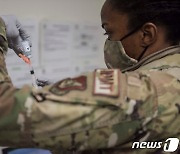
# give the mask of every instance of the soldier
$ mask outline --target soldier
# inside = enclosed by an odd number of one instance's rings
[[[153,0],[106,0],[101,12],[102,26],[105,30],[108,37],[105,46],[105,62],[110,69],[98,69],[93,72],[88,73],[75,78],[69,78],[43,88],[39,90],[34,89],[28,86],[18,89],[9,84],[1,72],[0,99],[0,145],[14,147],[39,147],[52,150],[57,153],[61,153],[64,149],[71,152],[83,153],[87,152],[109,154],[129,153],[160,153],[166,151],[172,152],[173,150],[163,145],[168,138],[175,138],[180,139],[180,58],[180,48],[179,44],[180,40],[180,4],[179,0],[161,0],[157,1]],[[1,52],[6,52],[4,46],[7,42],[3,26],[1,22],[1,35],[4,39],[1,44]],[[173,151],[177,152],[178,145]],[[133,142],[137,142],[137,146],[134,146]],[[2,71],[5,66],[1,66]]]

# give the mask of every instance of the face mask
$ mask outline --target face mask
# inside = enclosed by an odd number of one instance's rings
[[[104,56],[105,62],[108,68],[120,68],[118,69],[123,70],[127,68],[132,66],[137,63],[137,60],[134,59],[128,56],[125,51],[121,42],[122,41],[111,41],[107,39],[105,43],[104,50]]]
[[[138,59],[138,60],[132,58],[127,55],[125,51],[121,42],[123,40],[131,35],[139,29],[137,28],[125,36],[119,41],[111,41],[107,39],[105,43],[104,50],[104,56],[105,62],[108,68],[118,68],[122,71],[134,65],[142,58],[146,51],[148,47],[146,47],[140,55]]]

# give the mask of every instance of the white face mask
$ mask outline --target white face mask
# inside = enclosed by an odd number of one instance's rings
[[[122,71],[127,68],[132,66],[135,65],[138,61],[128,56],[125,51],[121,42],[122,41],[111,41],[107,39],[105,43],[104,50],[104,56],[105,62],[108,68],[118,68]]]

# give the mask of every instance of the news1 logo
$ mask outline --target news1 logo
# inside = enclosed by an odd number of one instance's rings
[[[163,150],[166,152],[175,152],[178,148],[179,143],[179,139],[177,138],[169,138],[165,141]]]
[[[132,146],[133,149],[155,149],[164,148],[162,149],[166,152],[174,152],[178,149],[179,143],[179,139],[177,138],[168,138],[164,143],[163,145],[163,142],[134,142]]]

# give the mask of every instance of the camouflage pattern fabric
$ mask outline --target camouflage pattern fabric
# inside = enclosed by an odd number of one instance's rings
[[[178,72],[180,71],[179,56],[180,47],[172,47],[176,48],[177,52],[172,54],[168,54],[139,67],[136,70],[127,72],[123,74],[117,69],[98,69],[93,72],[74,78],[69,78],[37,90],[27,86],[20,89],[14,88],[11,83],[6,80],[1,70],[0,74],[0,109],[0,146],[7,146],[16,148],[25,147],[38,147],[52,150],[54,153],[61,154],[78,153],[82,154],[87,153],[113,154],[130,153],[148,153],[155,152],[155,150],[149,149],[136,150],[131,148],[134,141],[163,141],[170,137],[180,138],[180,82]],[[5,69],[5,65],[3,62],[0,69]],[[163,52],[171,53],[171,48]],[[162,149],[156,149],[159,154]]]
[[[5,61],[4,55],[6,54],[8,46],[7,40],[6,36],[5,25],[1,18],[0,19],[0,81],[4,81],[11,82],[11,80],[9,76],[8,75],[7,70],[5,66],[6,66]]]

